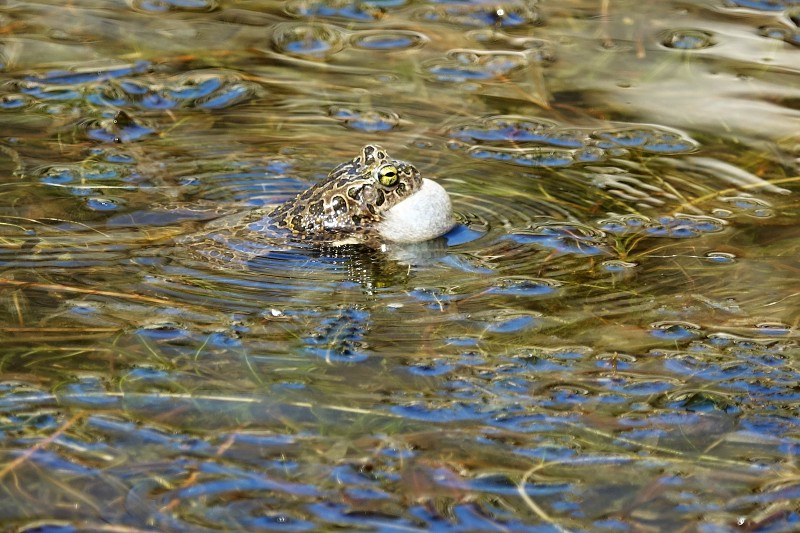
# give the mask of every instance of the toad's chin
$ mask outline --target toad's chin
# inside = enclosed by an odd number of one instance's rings
[[[425,241],[438,237],[449,231],[455,225],[449,195],[439,184],[428,179],[423,179],[422,185],[416,193],[397,204],[383,214],[383,218],[377,225],[377,229],[382,238],[388,241],[399,243],[413,243]]]

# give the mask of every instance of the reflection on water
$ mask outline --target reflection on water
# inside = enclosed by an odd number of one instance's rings
[[[794,0],[648,4],[616,2],[290,0],[286,2],[171,0],[53,2],[41,0],[0,5],[0,280],[2,324],[0,520],[8,531],[298,531],[331,529],[393,531],[794,531],[798,523],[798,260],[798,6]],[[378,142],[448,188],[460,224],[444,238],[412,247],[316,246],[236,231],[247,211],[289,199],[370,142]]]

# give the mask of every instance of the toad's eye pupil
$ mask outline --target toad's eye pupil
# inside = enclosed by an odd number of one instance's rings
[[[380,183],[384,186],[388,187],[392,186],[396,184],[398,180],[398,175],[396,167],[393,165],[389,164],[381,167],[377,170],[377,176]]]

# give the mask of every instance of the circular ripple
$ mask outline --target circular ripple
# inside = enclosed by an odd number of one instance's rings
[[[514,231],[503,238],[518,244],[530,245],[530,244],[562,254],[572,254],[584,256],[605,255],[612,255],[605,243],[605,234],[601,231],[584,224],[555,221],[548,221],[534,225],[528,229]]]
[[[326,24],[283,23],[276,26],[272,36],[273,47],[277,52],[292,56],[316,60],[325,59],[340,51],[344,45],[341,32],[333,26]]]
[[[509,1],[496,3],[460,3],[441,6],[428,6],[421,9],[416,13],[416,17],[422,20],[430,22],[443,22],[471,27],[511,28],[538,24],[541,20],[538,10],[530,3],[522,1]]]
[[[480,236],[501,237],[512,227],[527,227],[533,225],[535,220],[546,218],[562,219],[571,216],[564,208],[554,203],[549,203],[546,199],[528,195],[522,195],[509,198],[498,198],[479,194],[467,195],[456,192],[457,187],[447,187],[446,180],[440,180],[446,188],[450,189],[456,216],[460,222]],[[464,242],[472,242],[475,238],[470,238]]]
[[[549,296],[554,294],[562,284],[554,280],[535,278],[516,277],[512,278],[500,278],[495,281],[488,291],[493,294],[530,297],[533,296]]]
[[[662,45],[668,48],[683,50],[698,50],[707,48],[716,44],[713,34],[707,31],[691,29],[682,29],[680,30],[671,30],[663,34],[660,41]]]
[[[358,32],[351,37],[350,43],[353,47],[366,50],[404,50],[422,47],[429,42],[429,38],[424,34],[417,32],[405,30],[370,30]]]
[[[765,37],[784,41],[788,44],[795,46],[800,46],[800,31],[779,27],[766,26],[759,29],[759,34]]]
[[[389,110],[373,109],[363,109],[340,107],[336,106],[329,109],[329,115],[340,122],[344,126],[350,129],[367,132],[389,131],[398,127],[400,123],[400,117],[395,113]]]
[[[607,129],[594,132],[593,137],[598,140],[597,145],[605,149],[618,147],[631,148],[649,152],[665,154],[676,154],[693,152],[698,148],[699,144],[681,132],[655,126],[639,126]]]
[[[88,209],[94,211],[106,212],[109,211],[114,211],[120,208],[124,203],[121,199],[109,197],[90,197],[85,199],[85,204]]]
[[[529,66],[529,60],[527,54],[520,52],[496,51],[486,51],[462,49],[456,49],[448,52],[444,58],[437,58],[429,60],[423,63],[423,68],[429,78],[437,81],[454,82],[459,83],[467,81],[487,81],[505,76]]]

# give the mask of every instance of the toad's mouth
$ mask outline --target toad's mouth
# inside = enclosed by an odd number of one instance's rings
[[[449,194],[437,183],[428,179],[423,179],[420,189],[415,193],[394,206],[383,214],[383,218],[377,225],[377,229],[382,238],[388,241],[400,243],[411,243],[420,242],[436,238],[446,233],[455,225]]]

